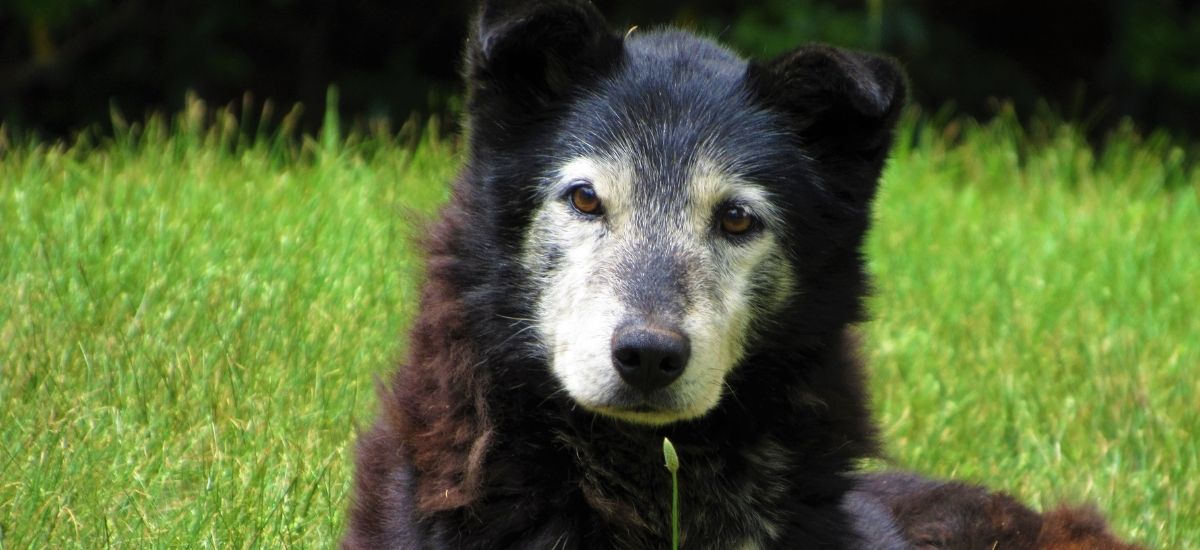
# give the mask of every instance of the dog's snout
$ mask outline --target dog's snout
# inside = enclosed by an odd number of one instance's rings
[[[634,323],[626,323],[615,329],[612,341],[612,354],[614,367],[625,382],[642,391],[648,392],[667,386],[683,373],[690,356],[690,341],[679,329],[657,325]]]

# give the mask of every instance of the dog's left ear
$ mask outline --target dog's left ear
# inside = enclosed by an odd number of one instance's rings
[[[818,159],[840,163],[866,163],[878,171],[891,145],[894,126],[906,100],[907,88],[904,73],[894,61],[883,57],[820,45],[801,47],[764,64],[753,62],[748,66],[746,78],[751,89],[764,103],[788,116],[801,139]]]

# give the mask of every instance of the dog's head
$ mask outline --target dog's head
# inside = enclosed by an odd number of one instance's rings
[[[719,403],[730,371],[774,339],[837,329],[857,315],[863,285],[859,250],[871,200],[904,95],[904,77],[891,61],[823,46],[802,48],[763,65],[746,61],[710,41],[677,30],[613,33],[590,3],[566,0],[547,2],[488,2],[481,10],[467,53],[470,168],[487,217],[519,258],[539,352],[570,397],[592,411],[638,423],[663,424],[701,416]]]

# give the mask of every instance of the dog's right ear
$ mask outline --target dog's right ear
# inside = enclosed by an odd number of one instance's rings
[[[522,1],[518,0],[486,0],[475,19],[466,54],[466,71],[470,107],[502,105],[512,114],[537,113],[613,68],[621,58],[622,38],[609,30],[603,17],[593,5],[585,0]]]

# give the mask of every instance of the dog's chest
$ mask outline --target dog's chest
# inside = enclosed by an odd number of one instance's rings
[[[692,547],[753,549],[769,546],[781,536],[781,526],[787,523],[785,501],[792,484],[788,474],[792,464],[787,452],[771,439],[765,438],[733,453],[718,452],[714,449],[682,449],[679,476],[681,535]],[[588,506],[617,536],[622,547],[657,547],[670,537],[671,505],[670,476],[659,457],[641,453],[630,453],[610,446],[604,453],[594,448],[581,456],[578,488]]]

